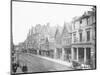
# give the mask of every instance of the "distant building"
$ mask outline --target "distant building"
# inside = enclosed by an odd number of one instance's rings
[[[27,39],[25,40],[26,48],[26,49],[35,50],[36,50],[37,53],[44,56],[47,56],[51,54],[51,51],[53,54],[53,50],[54,46],[51,45],[53,45],[55,41],[54,36],[54,32],[55,34],[54,28],[50,27],[48,22],[46,25],[37,24],[36,26],[31,28],[29,31],[28,36],[27,34]]]
[[[61,38],[62,28],[59,26],[57,26],[55,33],[55,37],[54,35],[55,39],[55,43],[54,56],[55,54],[54,58],[58,59],[62,59],[62,49]]]
[[[61,37],[62,47],[64,51],[63,54],[64,52],[63,56],[64,55],[63,59],[66,60],[70,60],[71,56],[71,46],[72,42],[71,31],[72,31],[71,26],[69,23],[64,23],[63,29]]]

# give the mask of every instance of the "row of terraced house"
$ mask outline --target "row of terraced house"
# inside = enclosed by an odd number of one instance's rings
[[[96,21],[95,10],[91,10],[93,11],[88,11],[83,14],[83,15],[79,17],[75,17],[72,21],[71,23],[66,23],[65,21],[63,27],[59,26],[59,25],[52,27],[51,28],[49,23],[46,24],[48,25],[42,25],[38,24],[34,27],[32,27],[29,31],[28,36],[27,34],[27,38],[24,42],[24,48],[30,52],[31,53],[48,57],[55,59],[58,59],[64,61],[70,61],[68,62],[74,61],[84,64],[90,64],[92,60],[94,64],[95,67],[95,60],[96,42],[95,44],[96,40],[96,35],[95,37],[96,29],[95,31],[96,27]]]

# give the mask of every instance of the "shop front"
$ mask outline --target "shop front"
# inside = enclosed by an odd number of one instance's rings
[[[92,57],[91,53],[94,53],[94,48],[91,46],[73,46],[71,50],[71,57],[73,58],[70,58],[74,61],[76,61],[83,64],[90,64],[92,58],[90,57]]]
[[[64,48],[64,61],[70,61],[71,57],[71,48]]]

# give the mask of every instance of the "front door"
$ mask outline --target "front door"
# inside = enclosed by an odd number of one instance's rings
[[[87,64],[90,64],[91,60],[91,48],[86,48],[86,56]]]
[[[78,59],[79,57],[79,62],[83,63],[84,61],[84,48],[78,48],[78,52],[79,56]]]

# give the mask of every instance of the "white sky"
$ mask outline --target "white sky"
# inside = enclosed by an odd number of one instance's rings
[[[13,18],[12,16],[13,21],[12,19],[13,31],[13,38],[14,44],[17,44],[24,41],[26,39],[27,35],[28,32],[31,27],[36,25],[37,24],[42,24],[42,25],[47,23],[49,22],[51,27],[52,26],[59,24],[57,25],[59,25],[63,26],[64,22],[65,20],[65,22],[69,22],[71,21],[73,17],[82,15],[85,11],[90,10],[91,6],[84,6],[70,5],[66,5],[52,4],[36,3],[20,2],[13,2],[13,10],[12,12],[13,16],[12,14]]]

